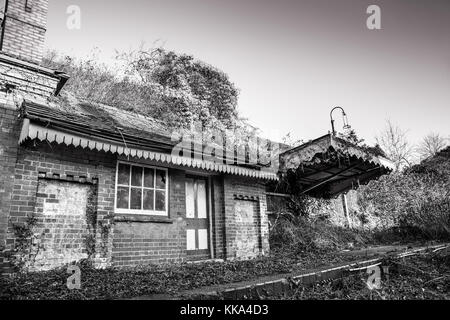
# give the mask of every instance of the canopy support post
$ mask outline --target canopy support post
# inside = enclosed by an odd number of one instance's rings
[[[352,229],[351,221],[349,216],[348,207],[347,198],[345,193],[342,193],[341,196],[343,208],[344,214],[346,218],[347,222],[347,224],[348,228]]]

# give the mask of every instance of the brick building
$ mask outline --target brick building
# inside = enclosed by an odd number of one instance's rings
[[[205,259],[251,258],[268,252],[268,225],[266,212],[265,181],[276,178],[275,172],[265,170],[259,165],[239,164],[235,161],[213,162],[186,156],[175,157],[172,152],[179,141],[174,141],[161,123],[148,117],[103,105],[77,101],[67,106],[52,102],[68,79],[66,74],[39,66],[45,32],[47,0],[9,0],[3,16],[0,61],[1,86],[0,91],[0,202],[0,244],[3,268],[8,268],[7,260],[19,261],[27,270],[44,270],[89,257],[99,266],[111,265],[118,266]]]
[[[66,74],[40,66],[46,26],[47,0],[0,1],[1,36],[0,41],[0,190],[0,266],[3,274],[9,272],[16,263],[26,270],[44,270],[88,258],[98,266],[130,266],[142,264],[212,259],[246,259],[265,254],[269,251],[267,205],[268,189],[282,174],[303,192],[317,196],[335,196],[389,171],[391,166],[387,160],[329,134],[280,154],[276,144],[258,140],[237,147],[204,139],[185,140],[196,131],[175,135],[162,123],[149,117],[100,104],[70,99],[64,103],[55,98],[69,78]]]

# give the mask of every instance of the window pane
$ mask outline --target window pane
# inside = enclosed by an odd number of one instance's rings
[[[144,195],[143,204],[143,209],[146,210],[154,210],[154,190],[144,189],[143,191]]]
[[[207,229],[198,229],[198,248],[199,250],[204,249],[208,249],[208,240]]]
[[[141,167],[132,166],[131,179],[131,185],[134,186],[142,186],[142,172],[143,168]]]
[[[130,209],[141,209],[141,205],[142,189],[140,188],[131,188],[131,194]]]
[[[186,238],[187,250],[195,250],[196,248],[195,237],[195,233],[196,235],[195,229],[187,229],[186,232]]]
[[[195,214],[195,208],[194,189],[194,180],[192,179],[186,179],[186,218],[194,218]]]
[[[127,187],[117,187],[117,208],[123,208],[127,209],[128,208],[129,196],[129,188]]]
[[[154,188],[154,169],[150,168],[145,168],[144,175],[144,187]]]
[[[156,170],[156,188],[163,189],[165,189],[166,181],[166,172],[161,170]]]
[[[158,211],[165,211],[166,207],[165,206],[165,191],[157,190],[156,189],[155,196],[156,196],[155,201],[155,210]]]
[[[127,185],[129,185],[130,170],[130,166],[125,164],[119,163],[118,172],[118,184]]]
[[[203,180],[198,180],[197,185],[197,207],[198,213],[197,211],[198,218],[202,218],[206,219],[207,217],[207,205],[206,186],[206,182]]]

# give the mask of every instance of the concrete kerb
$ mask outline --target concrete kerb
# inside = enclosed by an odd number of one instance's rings
[[[209,293],[215,296],[219,296],[226,300],[230,299],[234,300],[238,299],[259,298],[264,295],[276,295],[285,294],[291,291],[295,287],[302,285],[310,286],[316,283],[329,281],[343,277],[347,272],[351,272],[353,270],[361,270],[375,264],[379,263],[385,258],[391,255],[384,255],[386,256],[356,262],[311,273],[296,275],[292,277],[283,278],[266,282],[257,283],[253,285],[249,285],[241,287],[228,288],[220,292],[211,292]],[[418,254],[425,251],[431,251],[435,252],[450,247],[450,244],[440,244],[411,250],[401,253],[393,255],[393,258],[397,258],[397,259]]]

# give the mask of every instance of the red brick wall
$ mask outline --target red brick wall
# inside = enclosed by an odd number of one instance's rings
[[[262,181],[254,179],[238,176],[233,176],[229,175],[224,177],[224,198],[226,238],[226,254],[227,258],[247,258],[268,253],[269,249],[268,236],[268,218],[266,212],[266,204],[265,187]],[[254,234],[260,238],[260,245],[259,252],[243,252],[244,245],[239,241],[243,240],[237,235],[242,232],[249,232],[248,225],[244,225],[240,222],[240,218],[237,214],[236,209],[236,201],[252,201],[257,211],[254,221]]]
[[[34,141],[27,141],[19,150],[15,171],[15,180],[13,187],[9,224],[8,243],[8,249],[13,249],[15,240],[11,224],[25,223],[28,216],[33,215],[39,218],[40,210],[39,202],[42,195],[38,192],[40,181],[44,176],[47,181],[70,181],[74,180],[79,183],[97,181],[98,194],[97,209],[98,221],[103,220],[107,215],[112,216],[114,211],[114,187],[117,158],[109,153],[100,152]],[[154,221],[162,219],[156,218],[147,220],[145,216],[117,215],[107,247],[108,253],[96,257],[103,258],[106,264],[111,256],[113,265],[120,266],[128,266],[151,263],[179,262],[186,259],[185,206],[185,171],[169,168],[169,221]],[[102,252],[100,246],[102,242],[101,236],[97,229],[97,245],[96,252]],[[223,243],[220,233],[216,241]],[[218,190],[224,190],[220,187],[221,180],[218,180]],[[48,229],[41,226],[36,231]],[[135,163],[145,162],[141,160]],[[219,224],[223,225],[223,219]],[[219,194],[219,198],[224,196]]]
[[[7,266],[4,260],[3,253],[6,243],[8,220],[11,198],[14,183],[15,165],[17,156],[19,133],[19,127],[20,123],[17,119],[18,111],[10,107],[2,104],[0,106],[0,274],[6,272]]]
[[[33,234],[31,247],[29,253],[32,258],[27,260],[25,267],[29,270],[47,270],[87,258],[92,249],[92,245],[86,241],[95,238],[96,220],[95,208],[96,204],[95,194],[96,184],[43,178],[39,178],[36,198],[35,213],[36,223],[32,229]],[[88,207],[93,207],[93,211],[88,214]]]
[[[185,207],[185,175],[184,171],[173,169],[169,169],[169,219],[159,218],[159,217],[152,221],[150,217],[140,217],[134,218],[131,216],[126,222],[116,222],[114,229],[113,252],[113,264],[117,266],[129,266],[152,263],[160,263],[179,262],[185,260],[186,256]]]
[[[27,217],[33,215],[39,218],[40,226],[35,230],[39,232],[50,228],[43,227],[44,218],[40,216],[42,195],[38,192],[41,179],[52,181],[77,181],[78,183],[91,182],[96,178],[98,195],[97,208],[98,221],[103,220],[107,215],[112,216],[114,209],[114,188],[116,164],[116,157],[108,153],[94,151],[34,141],[27,141],[19,150],[15,171],[15,181],[13,185],[7,245],[7,249],[13,249],[16,240],[12,228],[12,224],[26,223]],[[183,261],[186,257],[185,212],[185,171],[174,169],[169,169],[169,221],[146,221],[144,217],[137,217],[130,216],[128,221],[115,221],[107,246],[108,253],[96,257],[106,263],[108,258],[112,256],[112,264],[119,266],[128,266],[140,264]],[[101,246],[102,238],[97,229],[97,243],[96,252],[102,252]],[[67,219],[61,223],[54,221],[51,226],[65,223]],[[55,259],[55,267],[61,260]]]
[[[25,60],[37,63],[41,61],[46,30],[46,24],[48,8],[48,0],[35,0],[31,1],[31,11],[25,9],[26,0],[14,0],[8,2],[7,15],[5,19],[5,28],[3,42],[2,51],[8,54],[19,58]]]
[[[237,176],[212,176],[211,180],[213,197],[212,210],[212,231],[214,258],[243,258],[254,257],[268,252],[269,248],[268,239],[268,221],[265,212],[265,186],[261,181]],[[181,170],[169,169],[169,221],[162,222],[146,221],[138,221],[131,217],[128,222],[116,222],[114,234],[113,253],[113,264],[117,266],[130,266],[148,263],[167,263],[187,260],[186,249],[185,213],[185,173]],[[252,201],[255,205],[253,214],[254,222],[253,229],[246,225],[241,224],[236,216],[235,205],[237,201]],[[254,236],[258,237],[258,252],[245,253],[239,252],[239,234],[244,231],[249,232]],[[252,198],[248,200],[236,200],[234,195]]]
[[[185,200],[185,170],[169,167],[169,219],[139,217],[119,215],[114,216],[114,202],[115,180],[117,157],[109,153],[95,151],[36,141],[28,141],[19,148],[17,146],[20,123],[15,123],[16,115],[12,112],[3,112],[2,117],[2,133],[4,138],[0,145],[4,151],[0,158],[5,165],[1,167],[2,175],[6,177],[2,182],[4,187],[0,189],[2,200],[0,222],[3,227],[0,231],[0,240],[6,240],[6,249],[12,249],[16,241],[12,226],[14,224],[26,223],[28,217],[40,213],[39,201],[41,196],[38,191],[41,180],[50,181],[72,182],[95,185],[97,192],[97,223],[115,219],[110,236],[104,239],[98,226],[96,232],[96,251],[95,262],[99,265],[111,263],[117,266],[128,266],[151,263],[177,262],[186,260]],[[251,257],[268,252],[268,235],[267,218],[265,212],[265,189],[263,181],[235,176],[211,176],[213,198],[212,217],[214,254],[214,258],[230,258],[249,257],[240,253],[237,234],[242,231],[235,213],[236,197],[255,203],[254,222],[254,229],[250,230],[248,224],[246,230],[259,237],[258,252],[252,252]],[[58,221],[50,226],[57,228]],[[7,234],[5,228],[9,216]],[[41,226],[41,231],[48,229]],[[137,160],[137,163],[147,161]]]
[[[79,148],[68,147],[44,142],[28,141],[19,148],[15,171],[13,190],[11,195],[8,230],[6,245],[6,249],[13,249],[16,243],[13,224],[26,224],[28,217],[39,213],[39,206],[37,206],[39,180],[43,177],[50,180],[83,183],[92,183],[94,178],[97,182],[97,222],[105,220],[107,216],[113,214],[114,187],[115,175],[115,156],[102,152],[96,152]],[[110,250],[101,251],[102,237],[97,227],[96,240],[96,252],[95,261],[98,263],[110,261]]]
[[[213,237],[214,257],[216,258],[225,259],[226,245],[225,230],[225,214],[224,197],[224,193],[223,176],[217,177],[212,177],[212,190],[213,194],[212,209],[213,214],[212,217],[213,233]]]

